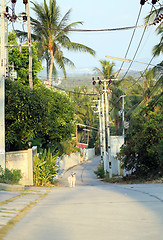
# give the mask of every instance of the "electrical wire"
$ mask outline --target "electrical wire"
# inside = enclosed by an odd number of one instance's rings
[[[132,66],[133,62],[134,58],[135,59],[141,44],[144,37],[144,35],[146,31],[149,20],[149,18],[146,26],[145,26],[140,40],[137,48],[131,62],[126,72],[122,78],[122,81],[128,73],[131,66]],[[151,12],[152,12],[153,6],[153,4],[150,11]]]
[[[130,40],[129,45],[128,47],[125,55],[124,58],[126,58],[128,53],[131,46],[131,44],[133,40],[136,30],[136,27],[133,32]],[[138,24],[138,23],[142,9],[142,5],[141,5],[138,15],[135,26],[139,25]],[[120,67],[120,68],[117,73],[116,78],[119,76],[120,72],[121,71],[124,64],[124,61],[123,61]]]
[[[127,30],[139,28],[145,27],[153,25],[153,22],[149,24],[145,24],[136,26],[130,26],[115,28],[99,29],[71,29],[67,30],[56,28],[57,29],[53,28],[47,28],[45,29],[53,30],[69,32],[105,32],[114,31]],[[37,28],[41,28],[39,29],[46,28],[42,25],[39,25],[41,26],[37,26]],[[35,28],[36,26],[37,25],[31,24],[31,27]]]

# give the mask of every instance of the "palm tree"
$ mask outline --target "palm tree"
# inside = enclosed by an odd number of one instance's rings
[[[141,95],[141,99],[140,101],[135,107],[132,111],[132,115],[140,113],[143,108],[143,107],[147,106],[147,105],[152,98],[153,97],[159,94],[160,94],[161,89],[162,79],[156,80],[156,78],[155,74],[154,69],[147,69],[145,73],[146,74],[141,74],[143,81],[142,85],[140,84],[138,84],[140,93]]]
[[[121,81],[114,80],[115,73],[114,70],[115,63],[113,62],[108,61],[104,60],[100,60],[100,61],[102,68],[103,69],[100,69],[96,67],[95,66],[94,71],[100,75],[103,79],[108,80],[113,78],[113,80],[111,84],[109,84],[108,89],[111,93],[111,97],[110,102],[112,106],[111,117],[115,119],[115,124],[116,134],[118,134],[119,117],[120,103],[118,100],[120,96],[121,95],[123,94],[122,90],[119,89],[119,84],[120,86]]]
[[[72,51],[76,51],[85,52],[89,53],[94,56],[96,51],[80,43],[72,42],[68,36],[71,30],[83,22],[77,22],[69,23],[69,19],[71,11],[71,9],[61,18],[60,10],[57,5],[56,0],[49,0],[49,7],[47,4],[46,0],[44,0],[44,4],[32,2],[34,7],[32,8],[36,15],[37,19],[31,19],[31,23],[33,26],[33,31],[35,36],[38,41],[40,41],[45,52],[48,52],[50,55],[50,62],[49,81],[49,85],[51,85],[52,74],[53,70],[54,62],[54,58],[56,63],[63,72],[66,78],[66,74],[65,65],[74,66],[74,63],[64,56],[62,49],[66,49]]]
[[[102,70],[96,67],[95,66],[94,71],[98,73],[99,75],[105,79],[109,79],[113,74],[113,69],[115,65],[115,63],[113,62],[108,61],[104,60],[101,60],[99,61],[102,67]]]
[[[160,42],[154,46],[153,51],[153,55],[156,56],[161,55],[159,54],[163,53],[163,23],[161,20],[160,23],[157,23],[158,25],[156,29],[157,34],[161,37]],[[148,14],[145,18],[145,23],[148,23],[150,19],[153,23],[153,21],[162,14],[160,13],[163,13],[163,7],[161,4],[159,8],[160,9],[156,9],[156,8]]]

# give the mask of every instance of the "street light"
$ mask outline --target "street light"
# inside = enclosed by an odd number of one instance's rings
[[[138,61],[125,58],[115,57],[110,56],[106,56],[107,58],[111,58],[112,59],[121,61],[131,63],[129,62],[134,62],[147,65],[152,65],[150,66],[156,67],[163,68],[162,66],[158,66],[157,64],[157,66],[152,64]]]

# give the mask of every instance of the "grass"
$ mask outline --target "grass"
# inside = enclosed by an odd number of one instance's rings
[[[147,178],[146,179],[144,178],[132,176],[122,177],[124,176],[113,176],[110,180],[108,174],[103,180],[105,182],[116,184],[142,184],[159,183],[163,183],[163,178],[157,178],[153,179]]]

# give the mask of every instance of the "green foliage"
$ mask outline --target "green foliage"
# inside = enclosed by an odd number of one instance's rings
[[[123,161],[123,166],[128,170],[134,170],[136,175],[143,177],[156,176],[163,175],[163,161],[162,150],[161,150],[163,134],[162,127],[163,118],[162,115],[154,112],[148,112],[147,116],[137,116],[133,118],[131,124],[130,131],[127,137],[127,145],[122,147],[120,154],[118,154],[118,158]]]
[[[69,21],[70,17],[71,9],[67,11],[67,12],[62,18],[60,9],[55,0],[49,0],[49,4],[44,0],[44,4],[40,3],[33,2],[33,8],[32,8],[36,15],[36,19],[31,18],[31,22],[35,27],[33,28],[33,32],[32,36],[40,42],[41,49],[43,57],[47,60],[47,68],[50,64],[49,79],[49,84],[51,87],[52,73],[55,72],[56,74],[56,64],[59,69],[63,71],[64,76],[66,77],[66,70],[65,65],[69,66],[74,67],[74,63],[70,60],[64,56],[63,50],[85,52],[89,53],[94,56],[96,51],[82,44],[71,41],[69,37],[69,33],[73,27],[74,28],[83,22],[74,22],[72,23]],[[55,66],[53,61],[55,60]]]
[[[67,141],[61,142],[59,149],[60,149],[60,155],[65,154],[70,155],[71,153],[80,152],[80,148],[76,146],[76,139],[71,139],[73,140],[69,140]]]
[[[14,63],[14,68],[17,72],[17,81],[19,81],[25,85],[29,86],[29,79],[28,81],[29,71],[29,67],[28,69],[29,63],[29,51],[28,47],[22,47],[21,53],[19,47],[9,47],[9,55],[8,59],[9,63],[9,70],[13,69],[12,68],[12,63]],[[34,42],[32,44],[32,71],[33,69],[32,75],[34,84],[36,84],[38,82],[37,73],[41,71],[42,69],[42,65],[41,60],[38,59],[38,43]],[[16,34],[13,32],[8,34],[8,43],[17,45],[18,44]]]
[[[100,178],[104,178],[105,176],[104,168],[103,163],[102,165],[98,165],[97,170],[94,171],[95,174]]]
[[[22,170],[18,170],[14,169],[10,170],[6,168],[4,171],[3,169],[0,165],[0,182],[3,183],[11,184],[15,184],[19,183],[20,179],[22,178],[21,171]]]
[[[41,154],[40,152],[39,157],[37,156],[35,156],[34,161],[34,171],[33,169],[34,175],[34,184],[37,186],[45,186],[51,184],[49,183],[53,183],[53,179],[57,173],[59,169],[58,163],[57,162],[58,154],[54,154],[50,151],[50,147],[47,152],[46,148]]]
[[[64,94],[49,88],[47,88],[41,84],[34,87],[33,91],[19,82],[14,82],[10,80],[6,80],[6,91],[5,106],[6,116],[5,120],[6,130],[6,151],[16,150],[20,150],[28,148],[28,142],[35,139],[39,139],[39,146],[45,147],[49,142],[54,145],[61,142],[71,138],[71,134],[75,131],[74,116],[74,108],[68,96]]]

